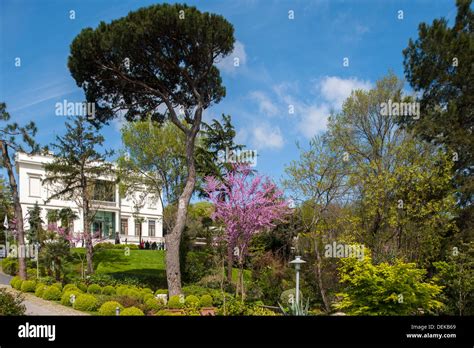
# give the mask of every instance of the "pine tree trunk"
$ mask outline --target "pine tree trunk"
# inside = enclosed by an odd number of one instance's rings
[[[11,192],[13,197],[14,211],[16,222],[17,239],[18,249],[19,273],[20,278],[24,280],[27,279],[25,251],[24,230],[22,209],[19,198],[18,187],[16,181],[7,146],[4,142],[0,142],[3,160],[4,165],[7,170]]]
[[[188,208],[189,203],[195,188],[196,178],[196,172],[194,156],[195,138],[199,130],[199,126],[193,126],[192,130],[186,135],[186,158],[188,174],[184,189],[178,200],[178,207],[176,217],[176,222],[170,234],[165,237],[167,246],[166,259],[166,268],[169,296],[177,295],[181,294],[181,282],[180,257],[179,257],[181,237],[185,227]],[[195,121],[200,124],[202,109],[196,112]]]
[[[93,252],[92,237],[90,229],[89,212],[89,203],[88,199],[83,197],[83,227],[86,251],[87,270],[86,271],[87,274],[93,274]]]

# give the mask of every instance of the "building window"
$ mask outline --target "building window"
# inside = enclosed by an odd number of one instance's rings
[[[156,229],[155,220],[149,220],[148,223],[148,236],[153,237],[155,237],[155,233]]]
[[[41,178],[39,177],[30,176],[29,179],[29,196],[32,197],[41,197]]]
[[[141,222],[135,222],[135,236],[140,236],[142,231],[140,230],[142,229]]]
[[[115,183],[111,181],[100,180],[96,180],[94,184],[93,199],[93,200],[97,201],[110,202],[115,202]]]
[[[121,234],[124,235],[128,235],[128,219],[121,219]]]

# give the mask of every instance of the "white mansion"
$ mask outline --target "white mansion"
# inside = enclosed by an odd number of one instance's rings
[[[143,241],[158,242],[164,242],[162,220],[163,209],[159,198],[145,194],[140,205],[135,204],[133,197],[120,197],[118,185],[109,178],[100,178],[104,183],[108,183],[110,187],[105,198],[94,201],[95,209],[94,220],[91,227],[92,232],[97,236],[97,240],[114,243],[118,233],[121,243],[129,243],[138,244],[140,233]],[[82,211],[77,207],[77,202],[57,199],[53,199],[46,203],[47,198],[51,195],[51,188],[41,182],[46,176],[43,164],[52,161],[52,156],[36,155],[32,156],[22,153],[17,153],[16,159],[20,200],[25,221],[25,229],[29,228],[28,223],[29,212],[37,202],[42,211],[41,216],[43,221],[47,223],[47,214],[49,210],[58,210],[69,207],[80,217],[74,221],[73,231],[79,233],[83,231]]]

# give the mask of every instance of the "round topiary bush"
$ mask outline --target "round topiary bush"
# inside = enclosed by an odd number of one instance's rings
[[[115,295],[116,293],[116,289],[112,286],[109,285],[102,288],[102,294],[107,295]]]
[[[212,307],[213,305],[213,299],[211,295],[206,294],[206,295],[201,296],[200,301],[200,307]]]
[[[23,281],[19,276],[16,276],[11,279],[10,284],[14,289],[21,290],[21,286]]]
[[[61,291],[62,291],[62,284],[58,282],[55,283],[50,286],[53,286],[57,288]]]
[[[144,315],[143,311],[136,307],[128,307],[130,308],[126,308],[119,314],[122,316],[144,316]]]
[[[293,289],[286,290],[281,293],[280,297],[281,305],[285,307],[291,305],[291,299],[295,300],[296,296],[296,289],[293,288]]]
[[[42,298],[46,300],[57,301],[61,299],[61,291],[55,286],[49,286],[44,290]]]
[[[179,309],[184,308],[185,302],[184,295],[174,295],[170,297],[168,303],[168,307],[172,309]]]
[[[155,295],[162,294],[168,294],[168,290],[166,289],[158,289],[157,291],[156,289]]]
[[[73,308],[77,310],[84,311],[93,311],[97,308],[98,302],[98,301],[95,296],[94,296],[90,294],[80,294],[76,299],[73,305]]]
[[[125,293],[125,295],[134,299],[140,299],[142,298],[141,294],[138,290],[134,289],[128,289]]]
[[[148,310],[153,310],[157,311],[163,309],[164,307],[164,306],[163,302],[160,301],[153,298],[148,298],[150,299],[145,300],[145,308]]]
[[[120,296],[124,296],[126,292],[127,291],[131,288],[130,287],[123,285],[121,285],[116,288],[116,294]]]
[[[77,299],[80,294],[81,296],[81,292],[79,291],[73,290],[69,290],[64,292],[61,298],[61,304],[65,306],[71,306],[73,305],[71,301],[71,295],[74,295],[76,299]]]
[[[147,302],[145,301],[149,299],[153,299],[155,298],[153,294],[146,293],[143,297],[143,302]]]
[[[76,285],[81,291],[86,292],[87,292],[87,285],[85,283],[79,282],[77,283],[76,284]]]
[[[198,297],[194,295],[190,295],[185,298],[185,303],[186,307],[193,308],[197,308],[199,305],[200,301]]]
[[[115,316],[116,314],[116,309],[118,306],[120,310],[120,314],[124,309],[124,308],[119,302],[115,301],[109,301],[102,304],[98,311],[99,315],[104,316]]]
[[[32,280],[25,280],[24,282],[23,280],[21,287],[21,291],[26,292],[35,292],[36,286],[36,282]]]
[[[87,293],[92,294],[100,294],[102,292],[102,288],[99,285],[95,284],[90,284],[87,289]]]
[[[80,293],[84,292],[78,288],[75,284],[66,284],[63,288],[62,292],[63,294],[68,291],[73,291],[71,290],[82,292]]]
[[[36,285],[35,292],[35,296],[40,297],[42,297],[44,292],[44,290],[48,287],[45,284],[41,283],[37,283]]]

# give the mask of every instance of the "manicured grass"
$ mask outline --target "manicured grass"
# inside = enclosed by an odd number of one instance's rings
[[[157,287],[166,287],[165,255],[165,251],[149,250],[130,250],[128,255],[124,250],[116,249],[103,249],[94,252],[93,261],[95,272],[98,274],[106,274],[118,279],[121,278],[136,278],[143,280],[147,283],[153,283]],[[76,254],[74,263],[68,267],[70,271],[79,273],[80,267],[80,263],[79,254],[84,256],[85,252],[85,248],[76,248],[72,250],[73,255]]]

